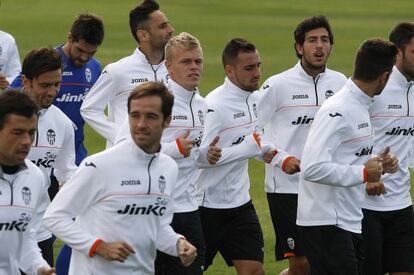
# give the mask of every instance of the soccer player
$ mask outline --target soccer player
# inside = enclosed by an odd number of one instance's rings
[[[293,68],[273,76],[265,81],[260,91],[262,95],[258,105],[258,117],[260,122],[265,128],[266,140],[280,151],[273,157],[270,164],[266,164],[265,189],[276,238],[275,252],[277,261],[288,259],[289,267],[280,274],[305,275],[310,271],[303,249],[303,245],[296,224],[297,198],[299,180],[300,160],[303,148],[312,122],[317,111],[325,100],[345,85],[346,77],[341,73],[328,69],[326,64],[332,50],[334,38],[328,21],[323,15],[306,19],[299,23],[294,32],[296,56],[300,59]]]
[[[362,211],[362,205],[365,191],[371,195],[380,195],[385,193],[385,188],[380,179],[383,172],[393,172],[397,161],[390,153],[388,147],[379,157],[372,156],[374,141],[374,134],[369,115],[369,109],[372,105],[374,95],[379,95],[385,86],[392,71],[397,51],[396,47],[392,43],[378,39],[364,41],[358,50],[355,59],[353,76],[348,80],[343,88],[325,102],[316,114],[303,150],[299,185],[298,200],[297,222],[303,235],[305,254],[310,264],[311,274],[340,274],[353,275],[362,274],[362,265],[363,255],[361,231]]]
[[[127,105],[130,128],[130,135],[127,140],[118,144],[112,148],[86,158],[75,175],[69,180],[57,195],[44,215],[44,222],[51,231],[73,248],[69,274],[154,274],[154,262],[157,248],[172,255],[179,256],[184,265],[190,265],[196,255],[196,248],[181,236],[173,231],[170,226],[173,210],[172,198],[178,171],[176,163],[169,157],[159,152],[162,132],[170,123],[174,97],[162,83],[149,82],[135,88],[128,98]],[[76,216],[76,220],[71,219]]]
[[[107,140],[107,147],[111,147],[114,142],[120,124],[124,121],[127,116],[126,107],[126,101],[132,89],[141,84],[148,81],[166,81],[167,72],[164,60],[164,48],[169,39],[172,37],[173,29],[164,13],[159,10],[159,6],[157,2],[152,0],[145,0],[144,2],[132,10],[129,15],[129,21],[132,35],[139,45],[136,49],[133,54],[105,67],[101,75],[96,83],[86,97],[81,108],[81,114],[91,127],[100,134]],[[108,117],[105,113],[106,108],[108,108]]]
[[[171,226],[176,232],[185,236],[197,249],[197,258],[191,266],[185,268],[177,258],[161,252],[158,253],[155,266],[157,274],[183,274],[202,274],[205,258],[205,247],[197,201],[195,197],[196,187],[195,181],[197,175],[199,148],[203,134],[205,117],[208,108],[205,99],[200,96],[197,88],[203,72],[203,55],[200,43],[193,35],[182,33],[172,38],[167,44],[165,51],[166,65],[169,75],[168,86],[175,98],[172,113],[172,120],[170,126],[164,131],[161,142],[170,144],[173,149],[178,145],[182,156],[176,160],[179,170],[174,196],[174,214]]]
[[[248,158],[260,156],[262,152],[260,141],[260,137],[256,134],[258,94],[255,92],[259,86],[261,59],[255,46],[244,39],[236,38],[229,41],[223,52],[222,59],[226,77],[223,84],[207,95],[206,99],[209,107],[205,122],[205,130],[200,150],[200,161],[205,169],[200,170],[197,182],[204,190],[200,211],[206,245],[206,257],[205,270],[211,264],[218,251],[224,258],[228,266],[234,266],[239,274],[264,274],[263,265],[263,235],[255,209],[249,194]],[[209,150],[211,146],[215,145],[222,149],[221,155],[215,164],[209,160],[209,156],[219,152]]]
[[[4,89],[9,86],[9,83],[19,74],[21,70],[21,66],[19,54],[15,39],[12,35],[3,31],[0,31],[0,89]]]
[[[387,193],[379,197],[366,194],[363,209],[362,232],[365,249],[364,274],[414,274],[414,215],[410,191],[409,148],[408,144],[412,143],[414,127],[414,120],[411,106],[414,101],[414,90],[413,86],[414,76],[414,22],[405,22],[397,25],[390,33],[389,40],[395,44],[398,49],[397,60],[389,80],[381,95],[376,97],[370,113],[374,134],[374,154],[380,154],[380,149],[389,145],[398,158],[399,162],[398,171],[393,174],[386,174],[381,179],[385,184]]]
[[[48,198],[45,179],[43,174],[30,160],[26,159],[29,152],[36,133],[38,106],[26,94],[16,91],[11,91],[0,95],[0,215],[0,242],[2,247],[0,251],[0,274],[20,275],[19,268],[29,274],[49,275],[55,273],[43,258],[37,245],[36,234],[37,227],[41,222],[41,218],[45,210],[44,200]]]
[[[37,131],[28,158],[43,171],[48,188],[51,183],[51,176],[52,170],[61,186],[73,175],[77,168],[75,164],[74,129],[72,121],[58,108],[52,104],[59,91],[62,75],[62,64],[61,59],[57,51],[51,48],[40,48],[30,51],[23,60],[21,80],[22,78],[23,91],[32,97],[40,109],[38,113]],[[53,253],[53,243],[54,239],[51,234],[42,226],[38,233],[39,248],[40,246],[43,256],[48,262],[50,266],[54,266]]]

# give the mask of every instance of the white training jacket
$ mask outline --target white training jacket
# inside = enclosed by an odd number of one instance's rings
[[[265,129],[266,142],[271,143],[279,152],[272,161],[272,163],[265,165],[266,172],[265,179],[265,191],[268,193],[287,193],[298,194],[299,173],[289,175],[284,172],[284,168],[291,155],[300,160],[302,153],[310,127],[316,113],[324,101],[342,88],[346,81],[346,77],[341,73],[331,70],[327,68],[314,79],[305,72],[299,61],[293,68],[271,77],[265,81],[259,92],[261,96],[258,107],[258,116],[259,122]]]
[[[414,91],[413,82],[408,82],[398,69],[395,66],[388,82],[381,95],[375,97],[375,101],[370,110],[371,119],[374,130],[374,140],[375,144],[373,153],[379,155],[386,146],[390,146],[391,152],[397,156],[399,168],[397,172],[392,174],[385,174],[381,179],[385,185],[387,193],[381,196],[370,196],[366,194],[363,208],[379,211],[388,211],[402,209],[412,205],[410,189],[409,155],[410,146],[413,142],[414,130],[414,114],[413,110],[414,106]]]
[[[133,88],[145,82],[152,81],[162,81],[166,83],[167,73],[164,60],[158,65],[151,65],[139,48],[137,48],[132,55],[125,57],[118,61],[107,65],[103,70],[100,76],[83,101],[81,108],[81,115],[90,126],[107,140],[107,148],[113,145],[119,126],[124,120],[127,114],[127,99]],[[108,116],[105,115],[105,110],[108,106]]]
[[[196,180],[198,169],[199,148],[204,130],[204,122],[208,107],[205,99],[200,95],[198,90],[188,91],[171,79],[168,79],[168,89],[174,96],[174,103],[172,111],[172,119],[169,127],[164,129],[161,140],[161,152],[169,156],[175,160],[178,166],[178,177],[173,196],[174,204],[174,213],[192,212],[198,209],[198,203],[196,199]],[[190,131],[189,139],[196,140],[196,142],[191,150],[190,156],[185,158],[180,150],[180,145],[177,139],[187,131]],[[130,134],[129,120],[127,118],[121,126],[117,135],[116,144],[126,139]]]
[[[225,209],[238,207],[246,203],[250,200],[249,190],[250,186],[248,171],[248,158],[261,156],[262,152],[259,141],[258,143],[253,134],[257,129],[257,110],[258,96],[257,92],[249,92],[242,90],[235,85],[226,77],[223,84],[208,94],[206,98],[209,110],[206,117],[205,126],[205,130],[200,149],[200,156],[201,168],[197,179],[197,183],[202,200],[201,205],[204,207]],[[216,136],[220,137],[217,146],[222,148],[222,156],[216,165],[210,166],[207,160],[207,154],[210,144]]]
[[[373,132],[368,110],[373,103],[373,99],[361,91],[350,78],[343,88],[323,104],[317,113],[311,126],[302,156],[298,198],[297,224],[303,226],[335,225],[347,231],[361,233],[362,210],[361,209],[365,191],[364,187],[364,164],[371,156],[374,142],[373,137]]]
[[[37,274],[37,270],[41,267],[50,267],[42,257],[37,242],[36,233],[47,205],[44,202],[48,196],[44,177],[41,171],[34,165],[30,161],[26,159],[24,163],[15,174],[4,174],[0,165],[0,242],[1,246],[0,253],[0,274],[15,275],[20,275],[19,268],[28,274]]]
[[[19,54],[14,37],[8,33],[4,32],[5,31],[0,31],[0,74],[5,76],[7,80],[8,80],[10,84],[21,71],[21,66]]]
[[[74,129],[73,123],[60,109],[53,105],[48,108],[39,110],[39,114],[36,134],[30,151],[28,157],[43,173],[47,184],[47,189],[51,185],[50,178],[52,170],[58,181],[62,183],[67,181],[75,172],[77,168],[75,161],[75,152]],[[51,238],[51,233],[41,226],[38,233],[38,242]],[[47,196],[47,205],[51,201]]]
[[[107,150],[86,158],[81,164],[75,175],[64,185],[50,205],[46,212],[43,221],[52,233],[73,248],[69,271],[71,275],[96,274],[153,274],[156,249],[177,257],[176,245],[178,240],[182,236],[175,233],[169,225],[172,219],[173,207],[171,198],[177,177],[177,166],[171,158],[161,153],[147,154],[138,147],[133,140],[129,138]],[[94,245],[98,239],[110,242],[122,240],[130,244],[135,249],[135,254],[131,254],[125,262],[108,261],[98,255],[89,256]]]

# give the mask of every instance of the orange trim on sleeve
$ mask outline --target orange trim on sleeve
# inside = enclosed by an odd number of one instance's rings
[[[180,153],[183,155],[184,155],[184,150],[180,141],[178,137],[176,140],[176,143]]]
[[[363,179],[364,183],[367,182],[367,174],[366,167],[364,167],[363,174]]]
[[[283,162],[282,165],[282,167],[281,167],[283,172],[285,172],[285,167],[290,159],[295,158],[292,156],[287,157]]]
[[[259,134],[258,134],[255,132],[253,132],[253,137],[256,142],[261,149],[260,137],[259,139]]]
[[[296,256],[295,253],[291,252],[287,252],[283,254],[284,259],[285,258],[294,257]]]
[[[103,242],[103,240],[101,239],[97,239],[92,246],[89,251],[89,257],[93,257],[95,253],[97,246]]]

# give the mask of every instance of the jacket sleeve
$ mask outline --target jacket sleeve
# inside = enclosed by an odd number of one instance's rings
[[[118,127],[115,122],[109,121],[105,113],[105,110],[113,94],[116,89],[116,85],[113,80],[111,75],[111,71],[106,67],[103,71],[97,81],[93,86],[85,98],[83,102],[80,110],[81,114],[84,119],[92,128],[106,139],[113,143],[115,139]]]
[[[35,207],[31,221],[30,221],[28,229],[24,232],[23,239],[22,253],[20,254],[19,263],[19,268],[27,274],[37,274],[38,269],[42,267],[49,267],[48,263],[43,259],[42,255],[37,243],[37,233],[42,224],[42,218],[45,212],[49,200],[46,186],[43,175],[38,178],[40,178],[41,186],[38,200]]]
[[[261,142],[264,148],[265,147],[276,149],[278,153],[274,156],[270,165],[282,168],[284,162],[287,158],[293,156],[281,148],[276,148],[269,135],[267,135],[265,129],[275,114],[278,103],[276,92],[276,86],[269,81],[265,81],[262,87],[259,92],[260,97],[258,104],[258,129],[260,130]],[[300,158],[300,156],[296,156],[294,157]]]
[[[177,251],[177,243],[180,238],[183,238],[183,236],[174,232],[170,224],[173,218],[173,211],[174,207],[173,196],[174,189],[173,187],[171,193],[166,210],[160,221],[160,226],[157,237],[156,244],[156,248],[161,251],[167,254],[174,256],[178,256]],[[169,168],[174,170],[174,185],[175,185],[177,178],[178,173],[178,169],[177,164],[173,163],[176,164]]]
[[[243,142],[237,145],[229,147],[222,148],[222,155],[216,164],[210,165],[207,160],[207,157],[203,158],[199,157],[199,168],[209,168],[241,161],[244,160],[255,157],[260,156],[262,153],[260,142],[259,143],[252,133],[244,138]]]
[[[64,242],[73,248],[87,255],[88,255],[94,243],[100,236],[93,236],[81,228],[79,224],[74,221],[73,217],[78,216],[83,213],[98,201],[101,197],[103,192],[101,183],[105,181],[101,177],[102,172],[93,165],[85,166],[88,159],[85,159],[81,164],[75,175],[66,183],[58,193],[46,211],[43,220],[46,227],[55,235]]]
[[[213,166],[209,164],[207,157],[209,148],[211,143],[216,136],[220,136],[220,131],[222,130],[221,119],[222,114],[219,108],[209,107],[206,117],[204,127],[204,132],[202,141],[200,147],[198,160],[200,168],[205,168],[232,163],[253,157],[260,155],[261,151],[260,148],[260,144],[253,138],[253,133],[245,138],[242,143],[235,146],[221,148],[219,139],[218,145],[222,150],[222,155],[218,162]]]
[[[74,128],[74,124],[68,122],[65,128],[65,139],[63,143],[63,147],[56,159],[54,166],[54,173],[60,184],[61,184],[69,180],[73,175],[77,169],[75,162],[75,145]]]
[[[10,84],[13,81],[16,76],[18,76],[21,71],[21,64],[18,49],[15,41],[13,38],[13,42],[10,46],[10,51],[8,57],[7,70],[5,74],[6,77]]]
[[[333,162],[333,155],[343,140],[346,132],[350,130],[345,117],[340,116],[332,117],[329,116],[329,110],[320,110],[313,123],[303,151],[301,168],[303,172],[303,176],[306,181],[329,185],[348,187],[364,183],[364,165],[351,165],[346,162],[346,155],[343,163]]]

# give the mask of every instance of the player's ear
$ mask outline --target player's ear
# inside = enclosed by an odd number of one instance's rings
[[[26,77],[26,76],[22,74],[21,78],[22,84],[23,89],[27,91],[31,90],[30,89],[31,85],[30,79]]]
[[[163,128],[165,128],[169,127],[170,124],[172,119],[172,116],[171,115],[169,116],[164,119]]]
[[[70,32],[68,32],[67,36],[67,40],[70,44],[72,41],[72,33]]]

